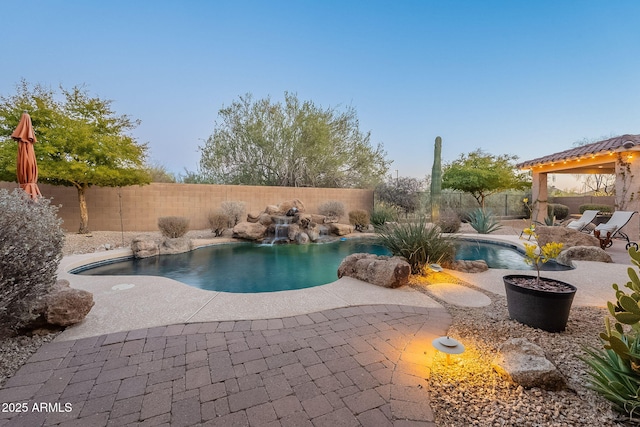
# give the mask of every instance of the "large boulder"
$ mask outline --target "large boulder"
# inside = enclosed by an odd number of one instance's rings
[[[293,208],[296,208],[292,210],[298,213],[305,213],[305,208],[303,202],[298,199],[291,199],[293,200],[284,201],[278,205],[279,211],[283,216]]]
[[[193,245],[191,239],[184,237],[178,238],[166,238],[161,244],[158,252],[162,255],[167,254],[175,254],[187,252],[193,250]]]
[[[491,366],[500,374],[512,383],[520,385],[525,388],[537,387],[549,390],[559,390],[564,388],[566,384],[565,378],[557,369],[546,357],[542,348],[532,343],[525,338],[512,338],[504,343],[500,348],[498,354],[494,359]]]
[[[263,239],[268,228],[259,223],[240,222],[233,229],[233,236],[238,238],[255,241]]]
[[[338,236],[342,236],[347,235],[353,233],[353,225],[334,223],[329,223],[328,226],[329,224],[330,233]]]
[[[488,270],[488,266],[485,260],[457,260],[453,262],[447,267],[453,270],[468,273],[478,273],[483,272]]]
[[[349,276],[372,284],[389,288],[395,288],[407,284],[411,270],[410,266],[405,259],[398,257],[379,256],[371,254],[357,253],[348,256],[343,260],[338,269],[338,277]]]
[[[543,246],[548,243],[553,242],[563,243],[564,250],[565,249],[576,246],[593,246],[600,247],[599,240],[593,236],[582,232],[565,227],[557,226],[536,226],[537,241],[540,246]]]
[[[44,304],[44,316],[47,323],[53,325],[66,327],[81,322],[86,316],[94,305],[93,296],[90,292],[83,290],[71,288],[67,280],[58,280],[56,284],[52,288],[51,292],[45,297]]]
[[[317,224],[324,224],[326,221],[326,217],[325,215],[315,214],[311,214],[311,221],[316,223]]]
[[[606,251],[599,247],[589,246],[574,246],[562,251],[556,259],[557,263],[565,265],[572,266],[572,260],[585,261],[595,261],[599,262],[612,263],[613,261],[610,255]]]
[[[150,236],[141,235],[134,237],[131,243],[131,247],[133,254],[134,258],[145,258],[159,255],[160,249],[158,242]]]

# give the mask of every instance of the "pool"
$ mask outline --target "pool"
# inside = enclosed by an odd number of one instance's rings
[[[329,243],[302,245],[259,245],[251,243],[236,243],[207,246],[187,253],[139,259],[129,259],[95,265],[91,264],[72,270],[71,273],[85,275],[139,275],[167,277],[198,288],[206,290],[241,293],[268,292],[307,288],[337,281],[337,269],[343,259],[350,254],[363,252],[379,255],[390,255],[387,249],[368,240],[351,239]],[[456,258],[470,260],[484,259],[490,267],[519,270],[532,270],[524,261],[523,254],[512,247],[503,244],[458,240]],[[547,262],[544,269],[553,269],[553,265]]]

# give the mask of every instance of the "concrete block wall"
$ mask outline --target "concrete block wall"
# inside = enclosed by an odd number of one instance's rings
[[[165,216],[181,216],[190,218],[190,229],[205,229],[209,227],[208,214],[221,206],[223,201],[241,201],[246,203],[247,213],[257,213],[263,211],[267,205],[276,205],[287,200],[298,199],[304,203],[306,212],[317,213],[319,205],[330,200],[338,200],[345,204],[346,212],[356,209],[373,210],[373,190],[351,189],[279,187],[153,183],[149,185],[117,188],[105,187],[92,187],[87,190],[86,196],[89,219],[89,229],[96,231],[121,231],[121,224],[125,231],[157,231],[157,218]],[[80,216],[79,205],[76,188],[38,184],[43,196],[52,200],[52,204],[60,205],[59,216],[64,220],[63,227],[66,231],[78,231]],[[0,188],[13,189],[18,187],[17,183],[0,182]],[[345,214],[342,222],[349,221]]]

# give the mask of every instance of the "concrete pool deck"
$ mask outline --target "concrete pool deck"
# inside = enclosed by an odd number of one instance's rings
[[[84,322],[64,331],[54,342],[43,345],[0,390],[0,401],[22,405],[15,411],[0,412],[0,425],[122,426],[191,425],[220,426],[383,426],[436,425],[429,400],[429,376],[435,353],[430,341],[447,333],[452,318],[440,304],[423,293],[408,288],[386,289],[348,278],[315,288],[260,294],[234,294],[200,290],[169,279],[139,276],[80,276],[67,273],[73,267],[107,258],[129,256],[131,251],[121,250],[65,257],[60,265],[59,278],[70,280],[71,286],[92,291],[96,303]],[[626,283],[629,260],[622,243],[616,242],[608,251],[617,263],[576,262],[576,270],[543,274],[570,282],[579,288],[573,304],[603,306],[613,297],[612,282]],[[504,295],[502,276],[510,270],[492,270],[477,274],[451,273],[484,290]],[[439,285],[437,297],[460,306],[475,306],[480,291]],[[491,236],[506,244],[522,245],[517,236]]]

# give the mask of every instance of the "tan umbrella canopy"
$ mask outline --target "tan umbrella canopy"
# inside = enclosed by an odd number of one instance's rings
[[[42,195],[37,185],[38,172],[36,158],[33,144],[37,142],[34,131],[31,119],[28,113],[24,112],[17,127],[10,137],[18,141],[17,170],[17,176],[18,182],[21,188],[34,199]]]

